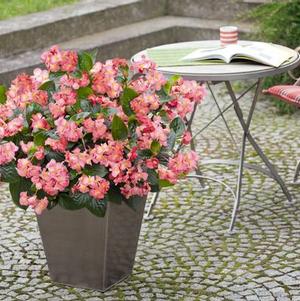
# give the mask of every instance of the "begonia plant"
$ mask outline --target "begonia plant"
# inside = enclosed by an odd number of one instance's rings
[[[38,214],[57,205],[70,210],[86,208],[97,216],[104,216],[108,201],[115,202],[125,202],[132,207],[151,191],[158,191],[163,187],[175,184],[178,179],[196,168],[198,157],[194,151],[183,151],[181,147],[189,143],[192,135],[187,130],[187,115],[192,111],[195,104],[201,102],[204,96],[204,87],[194,81],[187,81],[175,76],[167,80],[156,68],[155,64],[145,58],[138,62],[130,63],[123,59],[111,59],[103,63],[95,61],[95,53],[61,50],[57,45],[40,56],[47,69],[35,69],[32,75],[20,74],[12,82],[10,88],[0,87],[0,167],[1,181],[8,182],[12,198],[15,204],[23,209],[32,208]]]

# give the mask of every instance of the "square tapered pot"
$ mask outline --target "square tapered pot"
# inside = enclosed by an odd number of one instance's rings
[[[45,211],[42,215],[37,217],[39,227],[46,256],[51,279],[55,282],[66,284],[76,287],[89,288],[104,291],[125,278],[131,274],[133,268],[144,210],[146,198],[139,203],[136,211],[128,207],[125,203],[119,204],[109,202],[105,217],[97,217],[92,214],[86,209],[82,209],[74,211],[66,210],[58,206],[50,210]]]

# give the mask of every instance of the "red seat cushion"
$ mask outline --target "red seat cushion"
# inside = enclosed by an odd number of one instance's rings
[[[274,86],[268,89],[263,91],[263,92],[279,98],[293,105],[300,107],[300,86],[292,85],[276,85],[278,86]]]

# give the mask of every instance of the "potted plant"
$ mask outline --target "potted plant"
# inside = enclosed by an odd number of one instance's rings
[[[134,261],[146,197],[150,191],[158,191],[162,188],[173,184],[196,167],[198,156],[192,151],[177,151],[191,140],[191,134],[186,131],[187,114],[192,111],[194,104],[202,100],[204,92],[203,86],[176,76],[168,80],[157,71],[154,63],[146,59],[130,64],[125,59],[112,59],[103,63],[95,62],[95,54],[60,49],[55,45],[48,51],[42,54],[42,60],[47,69],[35,69],[33,75],[19,74],[9,88],[0,87],[0,167],[1,181],[8,182],[12,199],[17,206],[23,209],[32,208],[36,213],[51,277],[54,281],[80,287],[94,288],[103,291],[130,274]]]

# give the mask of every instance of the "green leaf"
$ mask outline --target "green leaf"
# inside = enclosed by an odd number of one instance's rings
[[[132,196],[128,199],[125,199],[125,203],[131,208],[135,211],[139,208],[141,201],[142,203],[144,198],[139,196]]]
[[[171,130],[168,137],[167,142],[168,147],[170,150],[174,150],[173,149],[175,145],[176,139],[176,135],[174,131],[175,130]]]
[[[127,138],[128,134],[128,129],[126,125],[121,118],[116,115],[114,115],[112,123],[112,135],[114,140],[124,140]]]
[[[80,87],[77,91],[77,95],[79,99],[86,99],[89,95],[93,94],[93,90],[89,87]]]
[[[109,190],[107,195],[108,197],[108,201],[113,202],[119,204],[121,204],[124,199],[124,198],[120,191],[119,187],[118,187],[113,184],[112,184]]]
[[[64,193],[60,193],[58,199],[58,201],[59,205],[65,209],[70,210],[77,210],[85,207],[85,201],[80,198],[73,198],[69,195]]]
[[[151,147],[150,148],[153,154],[156,155],[160,152],[161,147],[160,143],[156,140],[153,140],[151,144]]]
[[[48,136],[47,137],[47,132],[42,130],[40,131],[39,131],[33,135],[34,137],[34,144],[37,146],[43,146]]]
[[[0,177],[1,181],[10,183],[14,183],[18,181],[19,176],[16,169],[16,165],[15,162],[10,162],[10,163],[0,166]]]
[[[6,92],[7,90],[5,86],[1,85],[0,86],[0,104],[5,104],[6,102],[7,97],[6,96]]]
[[[98,53],[98,49],[96,48],[90,51],[89,52],[89,53],[92,58],[93,64],[97,63],[96,62],[97,57]]]
[[[141,150],[138,150],[138,155],[142,158],[151,158],[153,154],[151,150],[149,149],[145,149]]]
[[[42,84],[38,89],[40,90],[49,91],[47,92],[51,91],[55,91],[55,85],[54,81],[50,80],[51,81],[47,81]]]
[[[182,135],[185,129],[185,125],[183,121],[180,117],[177,117],[173,119],[170,124],[170,129],[171,129],[175,132],[176,136],[178,136]]]
[[[87,166],[81,171],[86,175],[91,176],[95,176],[97,175],[101,177],[104,177],[108,172],[108,171],[105,166],[99,164],[95,164],[91,166]]]
[[[77,109],[81,109],[80,108],[84,111],[86,112],[90,112],[92,110],[92,106],[91,102],[85,99],[81,99],[79,102],[79,108]]]
[[[151,186],[152,185],[158,185],[159,181],[159,179],[158,175],[156,171],[152,169],[147,169],[148,179],[147,179]]]
[[[31,118],[33,114],[40,113],[44,112],[43,111],[42,107],[39,104],[35,103],[30,103],[26,108],[26,119],[29,124]]]
[[[27,209],[27,206],[24,206],[20,205],[19,198],[20,200],[20,193],[25,191],[26,192],[30,191],[31,185],[32,185],[31,181],[28,180],[19,176],[18,177],[16,182],[12,183],[9,184],[9,188],[12,199],[16,206],[17,206],[22,209]]]
[[[91,196],[87,193],[74,193],[76,194],[72,194],[71,197],[74,201],[75,202],[81,206],[85,206],[88,201],[90,200]]]
[[[78,70],[75,70],[75,71],[71,73],[71,76],[75,78],[81,78],[82,76],[82,72]]]
[[[54,80],[58,79],[67,73],[64,71],[59,71],[57,72],[50,72],[49,74],[49,78],[51,81]]]
[[[167,180],[161,179],[159,181],[159,186],[160,188],[173,186],[175,184],[173,184]]]
[[[90,71],[90,70],[93,66],[93,58],[90,54],[86,52],[81,52],[78,57],[78,61],[79,69],[82,71]]]
[[[169,94],[173,85],[176,84],[176,83],[180,77],[179,75],[174,75],[170,77],[167,82],[163,87],[164,90],[166,94]]]
[[[53,159],[58,162],[61,162],[65,160],[64,154],[59,152],[55,152],[51,150],[50,150],[46,152],[46,157],[48,161],[49,159],[49,162],[52,158]]]
[[[81,112],[77,114],[74,114],[70,119],[71,121],[75,121],[76,123],[80,123],[87,117],[91,115],[91,113],[89,112]]]
[[[160,101],[160,103],[163,103],[161,104],[168,102],[172,99],[165,91],[163,87],[162,89],[156,92],[156,93],[159,97]]]
[[[86,206],[85,206],[90,212],[99,217],[104,217],[106,212],[107,204],[107,198],[105,198],[102,200],[97,200],[91,197],[90,198],[86,203]]]
[[[130,102],[139,95],[134,89],[126,87],[123,91],[123,92],[120,98],[121,103],[122,107],[122,108],[124,112],[127,116],[133,115],[134,113],[131,108],[130,106]]]

